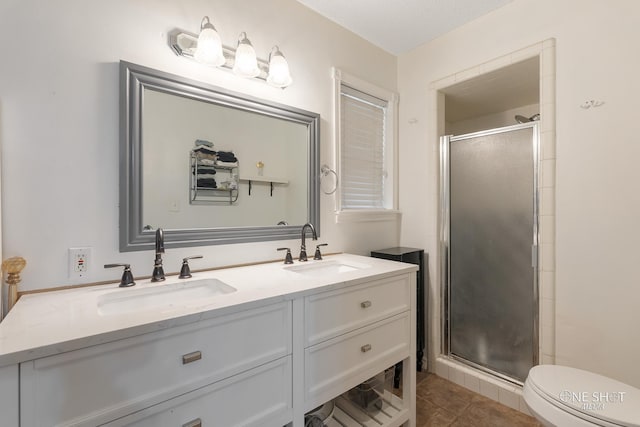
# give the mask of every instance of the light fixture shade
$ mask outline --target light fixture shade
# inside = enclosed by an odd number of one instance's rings
[[[275,46],[270,54],[269,63],[269,72],[267,78],[267,83],[273,86],[283,88],[289,86],[292,82],[288,63],[283,55],[277,46]]]
[[[194,59],[203,64],[215,66],[222,66],[226,61],[224,56],[220,37],[215,28],[210,22],[208,17],[206,15],[201,22],[201,30],[198,38],[197,47],[194,55]]]
[[[238,75],[243,77],[252,78],[257,76],[260,74],[260,70],[258,66],[256,54],[251,42],[247,39],[246,35],[243,31],[240,35],[235,55],[235,60],[233,68],[233,72]]]

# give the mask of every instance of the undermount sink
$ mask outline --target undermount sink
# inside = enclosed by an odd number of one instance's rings
[[[369,267],[369,265],[357,263],[346,263],[328,260],[330,261],[323,261],[317,262],[311,261],[307,264],[302,264],[285,267],[288,270],[299,274],[317,277],[320,276],[339,274],[358,270]]]
[[[97,301],[98,311],[100,315],[107,315],[128,313],[148,310],[152,309],[162,311],[167,311],[181,306],[190,305],[196,302],[205,304],[207,299],[221,295],[235,292],[237,289],[217,279],[201,279],[162,284],[151,284],[144,288],[134,289],[121,289],[100,296]]]

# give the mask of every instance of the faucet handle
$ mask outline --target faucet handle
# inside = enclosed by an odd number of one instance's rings
[[[284,263],[287,264],[293,264],[293,260],[290,248],[284,247],[276,249],[279,251],[285,250],[287,251],[286,254]]]
[[[123,273],[119,287],[129,287],[135,285],[134,279],[130,268],[130,264],[123,264],[116,263],[112,264],[105,264],[103,268],[125,267]]]
[[[195,255],[197,256],[192,256],[183,258],[183,260],[179,276],[179,279],[184,279],[193,277],[192,276],[190,270],[189,263],[188,265],[188,260],[193,259],[200,259],[204,257],[201,255]]]
[[[324,243],[316,245],[316,248],[314,256],[314,260],[322,260],[322,255],[320,251],[320,247],[324,246],[328,246],[328,244],[327,243]]]

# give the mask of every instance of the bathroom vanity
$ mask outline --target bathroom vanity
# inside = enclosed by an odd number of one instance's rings
[[[415,277],[417,266],[379,259],[342,254],[288,266],[272,263],[198,273],[186,280],[171,278],[161,284],[142,281],[132,288],[117,288],[117,284],[23,296],[0,326],[0,386],[2,425],[39,426],[165,426],[284,426],[303,427],[305,413],[337,397],[333,418],[342,425],[356,425],[355,420],[386,426],[415,425]],[[404,362],[402,398],[386,393],[380,410],[368,414],[340,395],[399,362]]]

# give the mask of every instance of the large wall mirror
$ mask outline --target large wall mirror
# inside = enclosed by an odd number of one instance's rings
[[[298,238],[303,223],[312,222],[319,230],[319,136],[320,116],[314,113],[228,91],[217,87],[126,62],[120,62],[121,91],[120,194],[120,251],[152,250],[156,228],[164,228],[166,247],[196,246]]]

